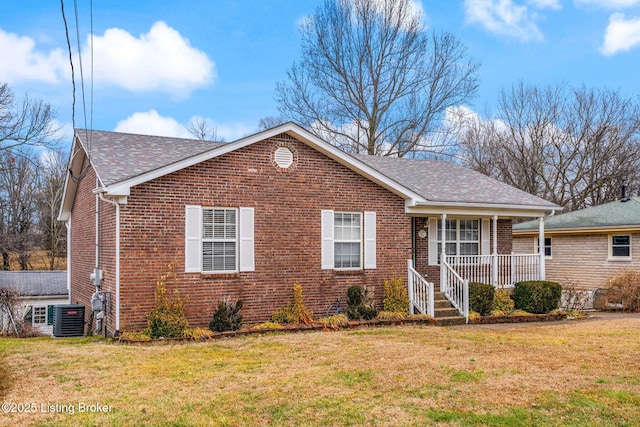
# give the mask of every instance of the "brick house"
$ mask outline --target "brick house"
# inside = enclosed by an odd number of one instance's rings
[[[67,222],[69,233],[70,302],[89,306],[96,290],[106,301],[104,313],[107,334],[143,329],[154,302],[156,280],[174,266],[179,294],[187,298],[186,313],[191,326],[207,326],[220,299],[227,297],[244,300],[243,316],[246,322],[261,322],[292,299],[292,284],[302,284],[306,305],[318,315],[354,284],[373,289],[375,300],[381,306],[384,280],[397,273],[415,283],[407,274],[412,271],[438,286],[452,288],[451,276],[444,273],[444,265],[467,276],[480,275],[496,285],[512,278],[497,272],[511,255],[511,217],[541,217],[556,209],[555,205],[457,165],[446,162],[348,155],[291,122],[230,143],[224,143],[96,131],[77,130],[74,138],[60,219]],[[537,263],[542,257],[528,254],[528,262]],[[415,306],[424,311],[417,299]]]

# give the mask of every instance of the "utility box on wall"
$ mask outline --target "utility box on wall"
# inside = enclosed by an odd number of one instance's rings
[[[84,319],[85,307],[82,305],[54,305],[54,318],[53,337],[76,337],[84,335]]]

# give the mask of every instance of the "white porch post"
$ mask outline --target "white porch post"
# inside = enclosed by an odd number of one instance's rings
[[[446,292],[447,285],[446,278],[446,272],[444,264],[446,255],[446,217],[447,217],[446,213],[443,213],[441,218],[442,224],[441,238],[442,244],[441,243],[440,274],[440,287],[442,292]]]
[[[497,252],[498,248],[497,244],[498,236],[497,232],[498,216],[494,214],[493,221],[493,245],[492,268],[492,283],[495,288],[498,284],[498,254]]]
[[[540,258],[539,261],[539,280],[546,280],[545,263],[545,247],[544,224],[544,217],[539,217],[539,239],[538,243],[539,253]]]
[[[413,260],[409,258],[408,263],[408,296],[410,300],[410,314],[414,314],[414,277],[412,273],[413,264]]]

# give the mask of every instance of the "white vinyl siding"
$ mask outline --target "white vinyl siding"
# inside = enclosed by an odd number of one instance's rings
[[[217,273],[232,273],[240,271],[254,271],[254,208],[215,208],[195,206],[186,206],[185,223],[185,272]]]
[[[321,269],[355,270],[364,268],[369,269],[376,269],[376,212],[335,212],[331,210],[322,210],[321,215]]]

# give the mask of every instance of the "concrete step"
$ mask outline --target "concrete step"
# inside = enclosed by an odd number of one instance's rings
[[[453,307],[449,306],[448,308],[438,308],[434,309],[434,316],[436,319],[444,317],[448,317],[459,316],[459,313],[457,309]]]
[[[434,300],[434,307],[435,309],[442,308],[449,308],[451,307],[451,303],[447,299],[443,299],[441,300]]]
[[[463,325],[466,323],[464,317],[457,315],[459,316],[451,316],[436,318],[436,325],[439,326],[446,326]]]

